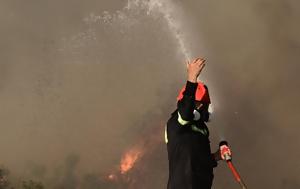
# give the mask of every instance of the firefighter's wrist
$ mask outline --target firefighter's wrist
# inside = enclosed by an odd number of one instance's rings
[[[197,77],[192,75],[189,75],[187,80],[193,83],[197,83]]]

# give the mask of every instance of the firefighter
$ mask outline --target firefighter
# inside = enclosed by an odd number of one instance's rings
[[[169,172],[168,189],[211,189],[213,178],[213,168],[217,166],[217,161],[222,159],[219,149],[215,154],[211,153],[209,137],[209,131],[205,123],[209,121],[209,115],[208,108],[210,104],[210,99],[207,87],[201,82],[197,81],[197,79],[205,65],[205,60],[202,58],[198,58],[191,62],[187,62],[187,70],[188,76],[186,84],[180,92],[177,98],[177,108],[171,115],[171,117],[168,121],[165,130],[165,138],[167,145],[169,165]]]

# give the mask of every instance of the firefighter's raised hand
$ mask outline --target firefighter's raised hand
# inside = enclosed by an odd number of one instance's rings
[[[207,61],[203,58],[197,58],[191,62],[187,61],[187,67],[188,77],[188,81],[195,83],[197,82],[197,79],[205,65],[205,61]]]

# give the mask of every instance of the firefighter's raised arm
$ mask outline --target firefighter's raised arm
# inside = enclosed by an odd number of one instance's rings
[[[188,60],[186,64],[187,66],[188,81],[192,82],[193,83],[197,83],[197,79],[205,65],[205,59],[201,58],[198,58],[192,61],[193,62],[188,62]]]
[[[187,74],[188,76],[186,85],[184,90],[179,94],[181,94],[178,98],[178,120],[181,125],[185,125],[189,123],[194,117],[193,112],[195,108],[195,94],[198,86],[197,79],[205,65],[205,59],[201,58],[197,58],[191,62],[187,62]]]

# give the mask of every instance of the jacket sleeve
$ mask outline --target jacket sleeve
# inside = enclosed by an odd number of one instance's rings
[[[178,121],[181,125],[185,125],[192,121],[194,117],[193,112],[195,108],[195,94],[197,89],[198,83],[193,83],[189,81],[187,81],[185,90],[183,94],[183,98],[179,101],[178,102],[177,106],[178,110]]]
[[[209,120],[209,118],[210,114],[208,110],[209,108],[209,104],[204,104],[202,108],[201,109],[201,113],[200,111],[201,117],[201,118],[204,122],[208,122]]]
[[[217,161],[214,154],[211,154],[211,163],[213,168],[217,167],[218,165],[218,161],[217,163],[218,159]]]

